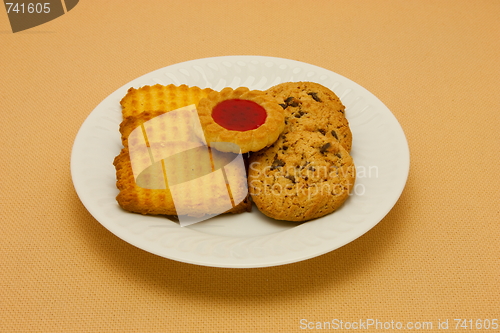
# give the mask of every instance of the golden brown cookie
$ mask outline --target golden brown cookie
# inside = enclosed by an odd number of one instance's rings
[[[261,91],[241,87],[236,89],[226,88],[219,92],[212,92],[198,103],[197,109],[207,144],[220,151],[245,153],[251,151],[257,151],[273,143],[284,129],[284,111],[275,100]]]
[[[251,155],[248,177],[249,191],[255,204],[261,212],[274,219],[292,221],[305,221],[324,216],[338,209],[348,197],[354,184],[355,178],[355,168],[353,160],[345,148],[333,137],[326,137],[317,131],[313,132],[300,130],[281,135],[277,142],[268,148]]]
[[[130,116],[123,120],[120,124],[120,129],[122,145],[125,147],[128,147],[128,139],[133,130],[141,126],[146,122],[165,113],[164,111],[146,111],[134,116]]]
[[[223,175],[213,173],[213,168],[207,168],[207,163],[201,164],[185,163],[186,159],[203,158],[210,160],[207,150],[191,150],[199,144],[192,144],[185,142],[172,143],[179,152],[184,152],[194,155],[175,160],[175,156],[167,162],[163,159],[152,164],[147,156],[146,161],[137,161],[136,165],[143,166],[135,175],[128,148],[123,148],[119,155],[113,160],[116,169],[117,187],[120,191],[116,199],[121,207],[130,212],[155,215],[182,215],[198,217],[222,213],[228,205],[229,207],[224,213],[240,213],[251,210],[251,203],[247,193],[245,174],[244,168],[232,168],[231,172],[227,172],[226,180],[231,186],[225,184]],[[226,165],[233,156],[224,155],[214,158],[222,165]],[[215,182],[213,177],[198,177],[204,175],[213,175],[218,177]],[[169,183],[167,173],[175,180]],[[148,147],[153,150],[157,142]],[[170,190],[176,185],[175,194]],[[178,211],[182,207],[182,214]],[[172,170],[172,173],[165,170]]]
[[[184,141],[188,142],[195,141],[203,142],[195,133],[194,126],[199,127],[199,120],[194,106],[188,106],[176,110],[167,112],[161,111],[146,111],[134,116],[130,116],[121,122],[120,130],[123,147],[128,147],[129,143],[129,139],[134,140],[136,133],[132,134],[139,126],[142,130],[139,134],[146,137],[146,144],[149,144],[149,141],[153,142],[168,141]]]
[[[122,108],[123,120],[130,116],[136,116],[145,111],[161,111],[166,112],[180,108],[192,104],[197,104],[200,100],[208,95],[213,90],[209,88],[202,89],[195,86],[190,87],[186,85],[177,86],[172,84],[166,86],[158,84],[151,86],[147,85],[140,88],[130,88],[127,93],[120,102]]]
[[[279,84],[268,89],[266,93],[276,99],[284,110],[286,127],[285,125],[284,133],[299,130],[303,130],[311,132],[318,132],[328,137],[332,137],[339,141],[346,150],[350,151],[352,144],[352,134],[347,120],[345,117],[345,107],[341,102],[334,92],[320,84],[312,82],[288,82]]]

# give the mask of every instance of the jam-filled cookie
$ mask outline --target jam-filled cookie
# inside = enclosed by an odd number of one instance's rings
[[[213,91],[205,98],[200,101],[197,107],[200,122],[208,145],[220,151],[226,152],[243,153],[260,150],[275,142],[284,128],[284,110],[272,97],[261,91],[241,87],[236,89],[225,88],[219,92]]]

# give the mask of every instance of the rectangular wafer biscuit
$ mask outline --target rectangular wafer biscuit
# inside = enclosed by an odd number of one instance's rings
[[[120,191],[116,199],[120,206],[125,210],[136,213],[154,215],[177,215],[178,213],[174,204],[174,199],[166,178],[162,163],[158,162],[147,170],[147,176],[137,177],[137,183],[133,171],[128,148],[123,148],[118,156],[116,156],[113,163],[116,169],[117,187]],[[211,194],[205,202],[192,202],[199,207],[194,207],[189,216],[200,216],[214,214],[210,210],[217,207],[220,203],[219,192],[223,193],[227,190],[224,184],[215,189],[212,183],[204,189]],[[224,213],[243,213],[251,210],[251,202],[248,195],[243,201],[229,209]],[[190,193],[200,193],[200,186],[187,191]],[[192,195],[188,195],[184,200],[193,200]],[[183,142],[179,145],[187,144]],[[186,147],[180,147],[181,150]],[[155,188],[146,188],[150,186]]]
[[[120,102],[122,109],[123,120],[130,116],[136,116],[145,111],[159,111],[168,112],[192,104],[197,104],[200,100],[208,95],[213,90],[209,88],[202,89],[195,86],[190,87],[186,85],[177,86],[172,84],[166,86],[158,84],[151,86],[147,85],[140,88],[130,88],[127,93]]]
[[[202,132],[196,134],[194,129],[198,121],[195,105],[191,105],[177,110],[173,112],[155,111],[146,111],[141,113],[136,116],[130,116],[121,122],[120,129],[122,143],[124,147],[128,147],[130,139],[133,141],[137,133],[147,135],[147,146],[151,140],[156,142],[163,141],[185,141],[189,142],[196,141],[204,142],[204,139],[200,137]]]

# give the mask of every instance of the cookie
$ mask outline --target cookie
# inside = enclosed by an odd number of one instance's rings
[[[266,93],[275,99],[284,110],[285,114],[285,125],[284,133],[300,130],[312,132],[318,132],[329,138],[332,137],[338,141],[349,152],[352,145],[352,134],[347,120],[345,117],[345,107],[335,93],[329,89],[317,83],[311,82],[285,82],[272,87],[266,90]]]
[[[189,142],[197,140],[203,142],[195,133],[196,121],[199,128],[199,121],[197,117],[196,109],[193,104],[176,110],[167,112],[161,111],[146,111],[134,116],[130,116],[121,122],[120,129],[122,144],[125,148],[129,146],[129,140],[134,140],[136,134],[132,134],[136,128],[141,127],[143,131],[138,134],[146,136],[146,146],[150,141],[154,142],[167,141],[184,141]]]
[[[205,98],[200,101],[197,108],[200,121],[207,144],[220,151],[246,153],[252,151],[257,151],[270,145],[276,140],[284,128],[284,111],[273,98],[261,91],[241,87],[236,89],[225,88],[219,92],[213,91]]]
[[[216,174],[210,164],[209,150],[197,149],[199,143],[173,142],[174,149],[195,156],[189,156],[178,159],[173,158],[168,161],[162,160],[152,163],[147,156],[145,161],[131,160],[129,148],[123,148],[113,163],[116,169],[117,187],[120,191],[116,198],[119,205],[126,211],[143,214],[154,215],[178,215],[198,217],[216,215],[223,213],[239,213],[251,211],[251,203],[247,193],[245,171],[244,167],[231,168],[224,176],[222,173]],[[218,161],[219,167],[228,164],[234,156],[216,154],[212,161]],[[208,163],[185,163],[187,159],[206,159]],[[139,172],[134,172],[133,163],[139,166]],[[148,148],[154,149],[156,142]],[[171,190],[175,185],[175,193]],[[171,178],[166,177],[168,173]],[[169,174],[168,170],[173,170]],[[212,177],[202,177],[207,175]]]
[[[120,130],[122,144],[124,147],[128,147],[128,140],[130,135],[136,128],[141,126],[148,121],[166,113],[163,111],[145,111],[133,116],[129,116],[120,123],[119,132]]]
[[[333,212],[343,204],[351,192],[355,179],[355,168],[353,160],[348,151],[333,137],[325,137],[322,133],[299,130],[282,134],[278,140],[268,148],[251,155],[248,176],[249,191],[253,201],[261,212],[274,219],[301,222],[321,217]]]
[[[190,87],[186,85],[177,86],[172,84],[166,86],[158,84],[151,86],[147,85],[140,88],[130,88],[125,96],[121,99],[120,103],[122,107],[123,120],[131,116],[136,116],[145,111],[161,111],[166,112],[193,104],[197,104],[200,100],[208,95],[213,90],[209,88],[202,89],[195,86]]]
[[[258,209],[266,215],[275,219],[301,222],[324,216],[336,210],[347,200],[355,182],[355,165],[349,153],[352,145],[352,135],[345,114],[345,108],[337,96],[329,89],[319,84],[311,82],[286,82],[269,88],[266,93],[275,99],[285,112],[285,128],[275,143],[265,149],[251,154],[248,176],[249,192]]]

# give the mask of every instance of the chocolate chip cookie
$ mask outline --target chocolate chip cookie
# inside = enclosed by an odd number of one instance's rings
[[[355,164],[349,153],[352,143],[352,135],[345,114],[345,108],[337,96],[329,89],[319,84],[311,82],[286,82],[270,88],[265,91],[278,102],[285,112],[285,128],[274,145],[250,155],[248,177],[249,191],[255,204],[262,213],[275,219],[293,221],[305,221],[324,216],[336,210],[343,204],[350,194],[355,182]]]
[[[352,144],[352,134],[347,120],[345,116],[345,107],[335,93],[322,85],[312,82],[288,82],[279,84],[268,89],[266,93],[276,99],[285,112],[285,126],[284,133],[297,130],[303,130],[313,132],[318,132],[327,137],[331,137],[340,142],[347,151],[350,151]]]
[[[336,140],[332,137],[327,138],[319,132],[295,131],[281,136],[276,143],[267,149],[252,154],[248,174],[249,191],[255,204],[261,212],[274,219],[292,221],[305,221],[324,216],[334,211],[341,206],[348,197],[353,187],[355,179],[355,166],[352,158],[345,148]]]

